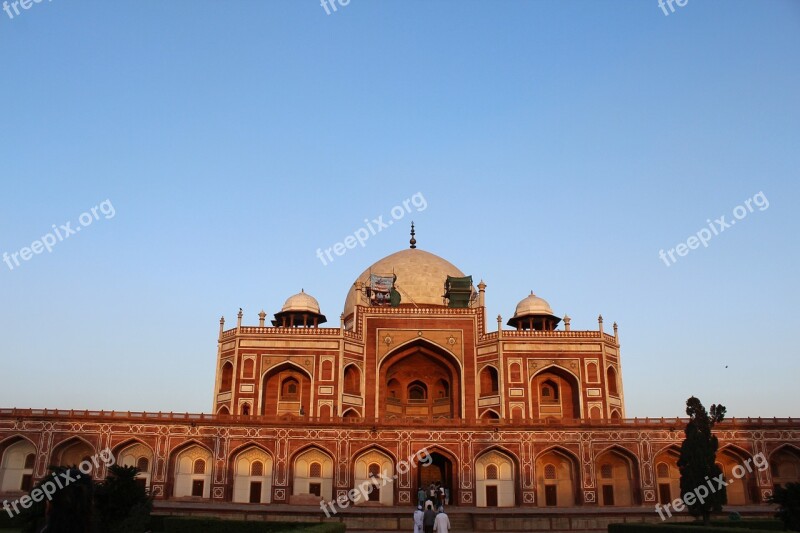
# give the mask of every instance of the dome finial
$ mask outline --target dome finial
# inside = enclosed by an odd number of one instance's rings
[[[411,236],[410,243],[410,248],[415,250],[416,246],[415,231],[413,220],[411,223],[411,233],[410,231]]]

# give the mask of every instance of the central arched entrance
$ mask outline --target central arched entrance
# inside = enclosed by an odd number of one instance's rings
[[[260,411],[262,415],[274,416],[291,415],[298,416],[304,413],[313,414],[311,402],[311,376],[303,369],[290,363],[284,363],[270,369],[262,378],[261,403]]]
[[[456,418],[461,416],[461,371],[458,361],[450,354],[426,342],[418,341],[400,348],[383,359],[380,366],[379,375],[379,416],[403,418]]]
[[[458,481],[455,460],[450,454],[439,451],[428,451],[428,457],[430,457],[430,463],[426,466],[424,462],[419,464],[416,470],[416,484],[414,488],[414,495],[421,488],[425,490],[427,496],[433,483],[434,486],[437,483],[446,488],[449,494],[449,505],[457,505],[458,501]]]

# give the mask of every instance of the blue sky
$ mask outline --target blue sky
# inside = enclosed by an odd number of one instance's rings
[[[595,329],[598,314],[620,325],[627,415],[678,416],[688,395],[727,405],[731,416],[798,416],[797,279],[800,140],[800,2],[690,2],[666,17],[655,0],[521,2],[353,0],[330,15],[314,0],[255,2],[114,2],[55,0],[34,4],[12,18],[0,11],[0,128],[0,253],[13,254],[53,230],[108,199],[115,216],[100,215],[79,232],[12,268],[0,262],[0,406],[208,412],[211,406],[219,316],[233,323],[239,306],[253,325],[262,307],[271,317],[301,287],[316,297],[334,326],[351,283],[371,262],[407,246],[409,220],[416,222],[418,244],[486,283],[490,330],[531,290],[549,301],[557,315],[570,314],[574,329]],[[420,192],[427,204],[325,266],[315,255],[412,196]],[[768,202],[668,267],[658,256],[694,235],[760,192]]]

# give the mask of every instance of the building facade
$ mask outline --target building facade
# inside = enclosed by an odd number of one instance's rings
[[[393,254],[368,267],[351,286],[337,327],[320,327],[328,321],[316,300],[303,291],[289,298],[268,326],[262,310],[257,327],[244,325],[241,309],[233,329],[220,320],[212,415],[0,409],[0,492],[6,497],[20,493],[47,474],[48,464],[77,464],[108,448],[119,463],[139,466],[141,480],[156,498],[186,498],[245,503],[310,503],[345,497],[350,490],[369,482],[374,489],[357,502],[364,505],[407,505],[415,501],[417,489],[439,480],[449,490],[451,506],[636,506],[671,501],[679,496],[679,472],[676,465],[685,419],[626,419],[619,336],[616,323],[607,332],[601,316],[595,330],[573,331],[569,317],[557,317],[547,302],[532,293],[519,302],[505,329],[498,315],[496,331],[486,331],[484,282],[473,285],[472,279],[446,260],[416,248],[413,238],[411,248]],[[721,447],[718,457],[727,479],[745,472],[728,490],[729,505],[763,503],[775,484],[800,480],[800,423],[791,419],[732,419],[717,426]],[[761,453],[770,468],[755,468],[752,458]],[[104,476],[106,466],[94,460],[95,475]]]

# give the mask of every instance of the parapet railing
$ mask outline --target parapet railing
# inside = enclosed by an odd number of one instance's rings
[[[472,420],[445,418],[421,417],[340,418],[284,415],[280,416],[264,415],[217,415],[200,413],[146,412],[90,410],[36,409],[0,408],[0,419],[16,418],[20,420],[46,418],[124,420],[139,421],[196,423],[250,425],[296,425],[388,427],[418,427],[428,425],[445,428],[478,427],[517,429],[562,427],[567,428],[579,427],[594,428],[603,427],[616,428],[639,427],[654,427],[672,430],[683,430],[689,418],[668,418],[592,419],[557,419],[499,420],[476,419]],[[756,418],[729,418],[718,424],[719,428],[751,427],[800,426],[800,420],[791,418]]]
[[[580,330],[572,331],[553,330],[549,331],[543,330],[502,330],[502,338],[534,338],[538,337],[561,338],[602,338],[611,343],[616,344],[616,338],[606,333],[602,333],[598,330]],[[498,340],[498,331],[487,333],[481,337],[481,341],[490,340]]]

